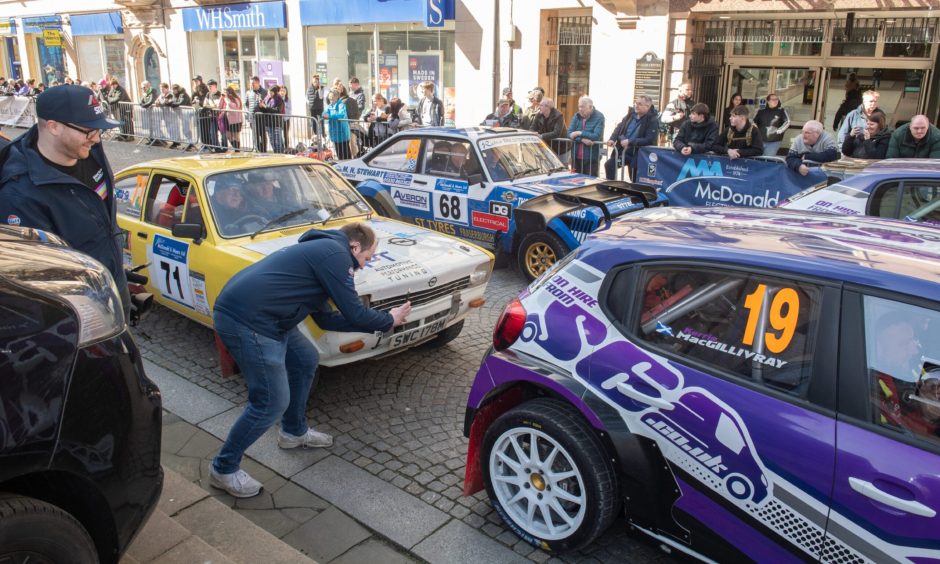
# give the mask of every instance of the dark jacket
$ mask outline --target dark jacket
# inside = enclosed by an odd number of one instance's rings
[[[110,87],[106,96],[106,100],[112,107],[116,107],[119,102],[130,102],[131,100],[126,90],[122,86],[119,85]]]
[[[426,97],[422,97],[419,101],[416,108],[415,117],[416,121],[421,125],[439,126],[443,126],[444,122],[444,107],[443,103],[438,97],[434,96],[430,101],[430,103]],[[424,108],[429,102],[431,106],[430,111],[431,119],[430,123],[423,123],[423,119],[422,116]]]
[[[189,107],[192,105],[192,101],[188,93],[184,89],[180,89],[178,94],[172,95],[172,102],[168,105],[172,107]]]
[[[657,144],[659,129],[659,122],[657,112],[651,108],[645,115],[639,118],[639,122],[636,129],[633,142],[629,145],[628,150],[631,154],[636,154],[639,147],[653,145]],[[615,147],[619,152],[622,148],[618,142],[628,138],[627,134],[629,125],[634,116],[635,112],[631,107],[628,113],[615,128],[609,139],[615,142]]]
[[[856,136],[847,135],[842,145],[842,153],[844,156],[863,159],[884,159],[887,153],[891,136],[891,132],[884,130],[879,132],[873,137],[866,140],[863,133]]]
[[[896,129],[891,137],[887,154],[887,158],[940,158],[940,129],[930,124],[927,134],[922,141],[916,141],[910,133],[910,124],[905,124]]]
[[[352,97],[348,96],[342,99],[346,107],[348,119],[353,120],[358,120],[361,116],[362,111],[361,110],[356,99]]]
[[[253,330],[272,339],[280,339],[309,315],[324,330],[369,332],[387,331],[393,327],[393,317],[388,313],[371,309],[363,305],[354,285],[354,272],[360,266],[350,251],[348,238],[342,231],[313,229],[301,236],[298,243],[275,252],[235,274],[225,285],[215,303],[215,310],[223,312]],[[340,312],[331,312],[327,304],[331,298]]]
[[[754,123],[761,131],[764,136],[764,142],[773,142],[782,141],[785,131],[789,127],[790,119],[788,114],[782,106],[778,105],[778,107],[773,109],[766,107],[758,111],[754,119]]]
[[[763,155],[763,137],[759,130],[752,122],[748,121],[743,131],[739,131],[729,125],[718,137],[717,141],[712,150],[717,154],[727,155],[729,149],[737,149],[741,157],[753,157]]]
[[[565,138],[565,123],[563,115],[558,109],[552,108],[547,119],[540,111],[534,118],[530,126],[530,130],[539,134],[544,142],[557,153],[561,153],[568,147],[568,143],[560,142],[551,143],[553,139],[561,138]]]
[[[718,125],[710,117],[704,121],[697,123],[687,120],[682,124],[673,142],[673,146],[677,151],[681,151],[686,146],[691,147],[693,153],[704,153],[710,151],[717,141],[718,135]]]
[[[150,108],[155,102],[157,97],[156,92],[152,87],[142,95],[140,106],[143,108]]]
[[[355,100],[359,111],[358,113],[360,117],[365,108],[366,102],[364,91],[361,87],[353,91],[348,95]]]
[[[495,112],[488,115],[480,125],[486,125],[486,122],[491,121],[498,122],[496,126],[498,127],[519,128],[519,117],[511,111],[501,118],[499,118]]]
[[[101,143],[96,143],[89,154],[104,170],[107,186],[107,199],[103,200],[96,192],[76,179],[47,164],[32,146],[38,137],[38,126],[34,126],[10,144],[8,157],[0,170],[0,217],[7,223],[46,230],[62,237],[69,245],[101,262],[112,274],[122,294],[126,292],[127,283],[123,266],[122,235],[117,223],[114,196],[114,177]]]
[[[322,85],[318,88],[310,84],[306,92],[307,108],[309,115],[317,117],[321,116],[325,106],[324,106],[326,87]]]

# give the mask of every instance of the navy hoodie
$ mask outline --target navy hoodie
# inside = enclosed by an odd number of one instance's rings
[[[349,248],[349,240],[342,231],[313,229],[303,234],[298,243],[281,249],[240,271],[228,281],[214,304],[215,310],[224,313],[260,334],[279,341],[310,314],[322,329],[336,331],[383,332],[393,328],[393,317],[388,313],[371,309],[363,305],[354,285],[354,270],[360,267]],[[331,298],[340,312],[330,311],[327,301]]]

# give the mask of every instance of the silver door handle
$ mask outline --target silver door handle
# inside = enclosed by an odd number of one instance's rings
[[[849,484],[853,490],[869,498],[889,506],[911,514],[929,518],[932,518],[937,515],[935,510],[916,501],[902,499],[889,494],[879,489],[871,483],[854,477],[849,477]]]

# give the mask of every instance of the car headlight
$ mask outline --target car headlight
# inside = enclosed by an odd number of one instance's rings
[[[23,249],[5,250],[3,260],[0,264],[0,272],[15,281],[68,303],[77,315],[79,323],[79,347],[109,338],[125,330],[124,312],[119,292],[111,274],[101,264],[87,256],[74,251],[61,249],[74,260],[68,260],[44,254],[31,254],[25,245]]]
[[[491,267],[490,260],[477,266],[470,276],[469,281],[469,286],[476,286],[485,283],[489,279],[491,272]]]

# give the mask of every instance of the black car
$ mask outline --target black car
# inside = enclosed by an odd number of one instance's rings
[[[59,238],[39,230],[0,226],[0,562],[117,562],[156,505],[162,489],[163,473],[160,463],[161,399],[159,388],[144,375],[140,354],[128,331],[118,291],[109,272],[98,262],[66,246]]]

